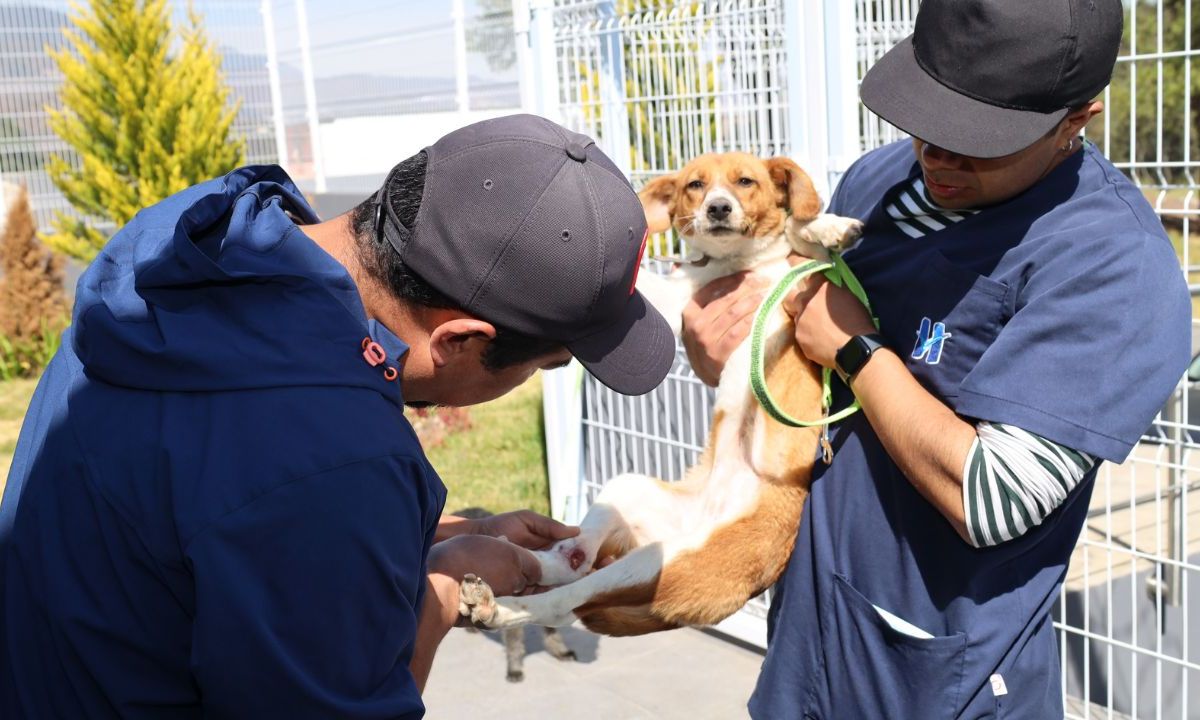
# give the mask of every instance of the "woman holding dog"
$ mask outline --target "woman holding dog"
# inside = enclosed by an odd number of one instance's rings
[[[924,0],[913,33],[878,62],[861,82],[866,107],[914,137],[864,155],[842,178],[828,211],[864,221],[864,239],[844,257],[865,287],[880,327],[850,293],[821,279],[809,282],[789,299],[799,346],[812,361],[837,370],[844,380],[842,406],[854,395],[865,411],[832,429],[833,462],[818,465],[790,564],[773,599],[768,656],[750,708],[754,718],[1062,718],[1059,660],[1050,618],[1102,461],[1122,462],[1176,385],[1190,353],[1190,302],[1172,245],[1142,194],[1079,133],[1104,107],[1093,100],[1109,82],[1120,42],[1124,13],[1120,0]],[[699,375],[711,381],[744,334],[746,298],[762,291],[753,281],[726,279],[702,289],[685,315],[685,343]]]

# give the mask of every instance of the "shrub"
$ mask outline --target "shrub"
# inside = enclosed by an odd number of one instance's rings
[[[26,191],[21,187],[8,204],[3,231],[0,235],[0,353],[0,380],[21,376],[33,376],[40,372],[58,349],[60,335],[67,322],[67,304],[63,287],[63,259],[47,250],[37,239],[37,230]]]

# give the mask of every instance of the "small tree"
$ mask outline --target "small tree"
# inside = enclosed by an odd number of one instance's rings
[[[0,239],[0,379],[14,375],[35,373],[48,361],[57,347],[59,334],[66,323],[67,307],[63,286],[63,259],[49,251],[38,242],[35,223],[26,191],[22,186],[9,202]]]
[[[124,225],[139,210],[196,183],[225,173],[242,163],[244,140],[231,138],[230,129],[239,105],[229,103],[229,90],[220,71],[220,60],[201,27],[199,15],[189,9],[189,25],[178,34],[178,52],[171,53],[175,37],[166,0],[91,0],[87,10],[73,5],[72,28],[64,31],[68,43],[58,51],[47,49],[64,75],[62,112],[47,108],[52,129],[70,145],[81,161],[77,164],[53,155],[47,172],[81,217]],[[82,218],[56,212],[52,231],[43,238],[49,247],[88,262],[107,243],[107,236]]]

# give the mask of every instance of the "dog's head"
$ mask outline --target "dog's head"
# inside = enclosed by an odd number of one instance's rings
[[[782,234],[788,212],[798,220],[808,221],[816,217],[821,208],[821,202],[808,175],[791,159],[784,157],[761,159],[745,153],[705,154],[693,160],[677,173],[658,177],[646,183],[639,195],[645,211],[650,232],[661,232],[673,226],[693,248],[711,257],[720,258],[754,251],[765,239],[773,239]]]

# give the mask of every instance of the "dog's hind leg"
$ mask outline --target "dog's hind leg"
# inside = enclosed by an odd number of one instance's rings
[[[547,651],[556,659],[566,661],[573,661],[577,659],[576,653],[567,646],[565,641],[558,629],[550,627],[544,628],[544,645]]]
[[[576,611],[589,612],[607,607],[644,605],[651,602],[655,597],[658,581],[664,565],[679,554],[695,547],[699,543],[672,541],[654,543],[637,548],[621,559],[572,583],[536,595],[495,598],[487,584],[473,575],[466,576],[460,588],[460,613],[477,625],[492,629],[500,629],[527,624],[535,624],[554,627],[572,624],[578,617]]]

